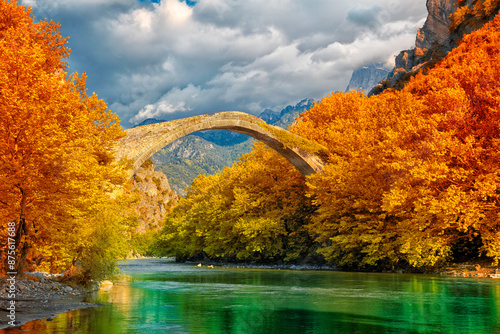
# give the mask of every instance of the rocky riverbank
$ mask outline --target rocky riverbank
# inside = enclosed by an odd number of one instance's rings
[[[102,306],[102,304],[89,303],[83,301],[97,286],[97,285],[90,289],[77,286],[73,286],[59,282],[60,275],[52,275],[44,273],[33,273],[24,278],[15,278],[8,276],[4,277],[0,277],[0,329],[21,325],[29,321],[45,319],[50,322],[54,316],[61,313],[82,308]]]
[[[447,267],[443,268],[438,272],[441,276],[464,277],[487,278],[493,278],[497,279],[500,278],[500,268],[487,265],[483,264],[483,268],[480,264],[474,263],[472,264],[457,264]]]
[[[490,261],[481,261],[481,263],[476,262],[455,264],[451,264],[448,266],[422,271],[412,270],[377,271],[375,268],[372,272],[396,273],[417,273],[438,275],[443,276],[458,277],[487,278],[500,279],[500,267],[491,265]],[[232,263],[212,261],[185,261],[185,263],[192,264],[197,264],[198,267],[215,268],[213,267],[230,268],[247,268],[258,269],[311,270],[345,271],[345,269],[335,267],[335,266],[323,264],[313,265],[301,265],[279,264],[270,265],[243,263]]]

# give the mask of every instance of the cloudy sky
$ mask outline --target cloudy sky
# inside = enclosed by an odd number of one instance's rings
[[[231,0],[21,0],[20,4],[32,6],[36,20],[46,18],[62,23],[61,33],[69,38],[69,46],[72,50],[69,62],[71,72],[86,72],[88,76],[87,88],[108,103],[109,108],[119,115],[125,129],[150,117],[167,120],[220,111],[235,110],[257,114],[268,108],[278,111],[305,98],[318,100],[332,92],[345,90],[353,70],[370,63],[381,62],[390,67],[394,65],[394,57],[399,51],[414,46],[417,29],[423,25],[426,15],[425,0]]]

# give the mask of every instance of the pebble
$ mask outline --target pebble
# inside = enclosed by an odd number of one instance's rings
[[[44,281],[36,281],[26,278],[18,278],[15,283],[16,299],[39,300],[44,303],[51,299],[58,298],[61,296],[68,295],[74,296],[75,295],[86,293],[85,289],[76,289],[71,286],[52,281],[53,278],[59,278],[55,274],[49,277],[46,277]],[[11,283],[5,279],[7,277],[0,277],[0,296],[4,301],[8,301],[7,295],[11,293],[10,288]]]

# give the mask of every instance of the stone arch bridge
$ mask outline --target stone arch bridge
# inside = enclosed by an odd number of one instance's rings
[[[231,111],[197,116],[171,121],[141,126],[126,130],[126,136],[121,139],[117,146],[116,155],[117,160],[124,158],[133,161],[132,174],[134,174],[145,161],[158,151],[172,142],[193,132],[214,129],[224,129],[248,135],[264,143],[286,158],[304,177],[324,168],[325,162],[317,153],[311,153],[308,147],[319,146],[303,138],[281,128],[269,125],[257,117],[241,112]]]

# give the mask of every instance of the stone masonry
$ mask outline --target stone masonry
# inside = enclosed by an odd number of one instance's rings
[[[302,175],[310,175],[323,168],[325,163],[322,158],[315,154],[297,148],[287,147],[275,136],[261,126],[262,120],[252,115],[241,112],[231,111],[197,116],[166,122],[146,125],[126,130],[126,135],[118,144],[116,150],[116,160],[127,159],[132,163],[132,175],[136,172],[143,163],[155,153],[175,140],[194,132],[212,129],[224,129],[248,135],[264,143],[279,153],[291,162]],[[268,126],[280,133],[286,132],[287,136],[291,136],[303,142],[309,141],[280,128]]]

